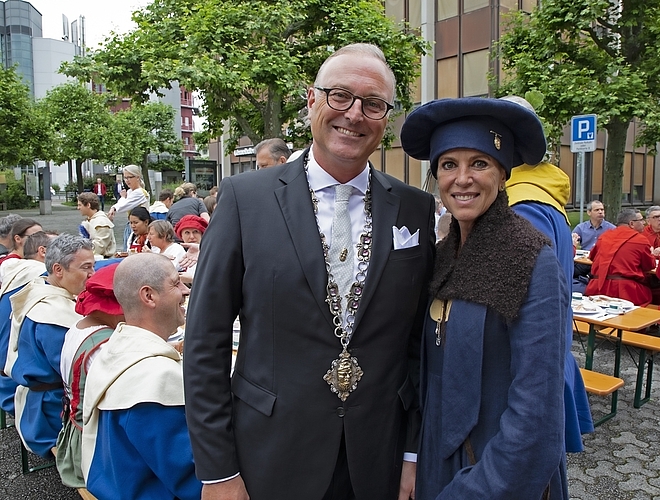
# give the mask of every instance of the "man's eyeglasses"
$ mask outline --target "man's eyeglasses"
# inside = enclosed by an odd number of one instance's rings
[[[660,215],[653,215],[655,216],[650,216],[646,218],[648,219],[652,219],[656,220],[660,219]]]
[[[646,223],[644,222],[646,222],[644,218],[640,218],[642,219],[634,219],[631,221],[636,222],[640,222],[644,224]]]
[[[325,88],[315,86],[314,88],[323,92],[326,94],[326,101],[329,107],[337,111],[346,111],[352,107],[356,99],[361,100],[361,108],[362,112],[368,119],[379,120],[383,119],[394,106],[386,101],[376,97],[366,97],[358,96],[345,89],[339,88]]]

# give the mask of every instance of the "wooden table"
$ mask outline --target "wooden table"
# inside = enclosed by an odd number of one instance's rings
[[[580,264],[588,265],[592,265],[592,261],[587,257],[576,257],[575,259],[574,257],[574,262]]]
[[[612,328],[616,330],[614,376],[619,378],[620,372],[621,350],[621,340],[623,331],[639,332],[656,323],[660,323],[660,310],[639,307],[623,314],[603,319],[597,319],[600,315],[595,316],[574,314],[574,318],[589,324],[589,331],[585,364],[586,370],[592,370],[593,360],[593,354],[595,349],[596,327]],[[612,412],[607,418],[615,416],[618,396],[618,390],[612,394]]]

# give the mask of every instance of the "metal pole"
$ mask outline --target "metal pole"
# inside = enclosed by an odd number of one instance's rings
[[[584,222],[584,208],[585,186],[585,152],[577,152],[577,171],[578,183],[579,189],[578,189],[580,200],[580,222]]]

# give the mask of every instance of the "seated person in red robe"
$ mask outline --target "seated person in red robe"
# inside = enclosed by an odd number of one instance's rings
[[[593,261],[591,273],[592,277],[585,291],[585,295],[605,295],[628,300],[639,306],[647,306],[651,301],[651,291],[647,283],[647,273],[655,268],[655,258],[651,255],[649,241],[643,234],[644,226],[644,218],[638,210],[630,209],[623,209],[617,217],[617,228],[605,233],[600,237],[591,251],[589,258]]]

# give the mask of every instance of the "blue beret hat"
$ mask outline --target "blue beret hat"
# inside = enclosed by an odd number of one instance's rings
[[[414,110],[407,118],[401,130],[401,140],[404,151],[414,158],[421,160],[430,160],[432,175],[437,178],[437,170],[438,158],[444,153],[452,149],[463,148],[474,149],[487,154],[496,159],[506,172],[508,179],[512,168],[524,164],[535,165],[542,161],[546,151],[546,140],[541,122],[533,112],[514,102],[500,99],[482,98],[438,99],[425,104]]]

